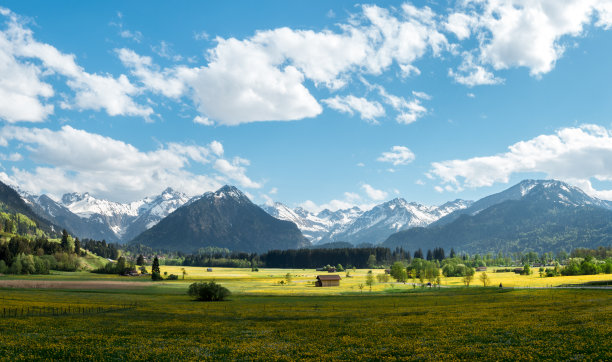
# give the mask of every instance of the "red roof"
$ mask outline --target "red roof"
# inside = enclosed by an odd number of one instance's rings
[[[322,281],[330,281],[341,280],[341,277],[338,275],[320,275],[316,278]]]

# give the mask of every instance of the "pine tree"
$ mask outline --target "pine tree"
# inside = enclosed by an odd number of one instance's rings
[[[81,244],[79,239],[78,236],[75,240],[74,245],[74,250],[75,254],[79,255],[81,251]]]
[[[161,276],[161,272],[160,270],[158,257],[156,256],[153,261],[151,274],[152,280],[163,280],[163,277]]]
[[[156,256],[153,261],[152,268],[152,272],[154,272],[161,273],[159,263],[158,257]]]
[[[61,246],[64,251],[68,251],[69,246],[68,237],[69,236],[67,230],[63,228],[62,233]]]
[[[141,254],[140,254],[137,259],[136,264],[140,266],[141,266],[145,264],[143,255]]]

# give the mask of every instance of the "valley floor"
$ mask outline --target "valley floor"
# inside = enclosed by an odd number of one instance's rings
[[[365,293],[361,295],[327,296],[320,295],[284,296],[234,295],[229,301],[208,303],[196,302],[177,290],[154,287],[134,290],[78,291],[47,289],[0,289],[0,300],[4,309],[26,309],[17,315],[0,317],[0,355],[9,360],[227,360],[364,360],[407,359],[411,360],[488,359],[611,360],[612,355],[612,292],[602,290],[517,290],[493,288],[449,288],[389,294]]]
[[[86,273],[56,273],[46,276],[0,276],[0,356],[10,360],[52,359],[93,360],[278,360],[348,360],[421,359],[430,360],[453,359],[565,359],[612,360],[612,291],[577,289],[522,289],[477,287],[478,274],[470,288],[457,288],[459,278],[443,278],[443,288],[422,288],[400,283],[375,283],[372,293],[367,286],[361,291],[357,286],[364,283],[367,270],[351,271],[352,277],[343,279],[341,287],[317,288],[312,285],[315,275],[323,273],[310,270],[262,269],[258,273],[245,269],[215,268],[210,273],[204,268],[186,268],[186,280],[155,282],[146,277],[124,277]],[[494,285],[500,280],[509,287],[558,285],[609,279],[610,275],[552,278],[489,272]],[[185,294],[188,284],[194,281],[212,279],[227,287],[234,293],[229,301],[207,303],[194,301]],[[163,267],[161,271],[180,275],[181,267]],[[288,272],[292,277],[289,285],[279,285]]]

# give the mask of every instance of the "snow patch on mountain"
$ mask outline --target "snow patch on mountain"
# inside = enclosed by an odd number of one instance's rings
[[[405,199],[398,198],[376,206],[366,212],[356,207],[343,210],[331,211],[327,209],[315,214],[301,208],[292,209],[278,202],[271,205],[265,205],[261,207],[271,215],[277,218],[294,222],[306,237],[313,243],[326,243],[338,241],[345,241],[353,244],[368,243],[379,243],[385,240],[392,233],[416,226],[426,226],[453,211],[470,206],[471,202],[463,200],[457,200],[438,206],[427,206],[414,203],[408,203]]]

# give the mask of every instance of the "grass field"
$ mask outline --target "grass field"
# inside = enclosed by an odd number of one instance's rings
[[[366,276],[369,270],[365,269],[350,270],[351,277],[345,278],[345,272],[336,273],[342,276],[341,287],[320,288],[314,287],[313,283],[319,274],[328,274],[324,272],[318,272],[312,269],[261,269],[257,272],[252,272],[250,268],[213,268],[213,272],[207,272],[207,268],[197,267],[184,267],[187,273],[183,281],[182,277],[182,267],[161,265],[162,273],[179,275],[179,280],[173,281],[154,282],[155,288],[173,290],[180,292],[184,291],[191,282],[206,280],[214,280],[230,289],[234,294],[267,295],[330,295],[361,294],[370,293],[369,288],[365,284]],[[552,287],[571,284],[580,284],[590,282],[609,282],[612,287],[612,275],[561,276],[557,277],[541,278],[537,273],[527,276],[523,276],[513,273],[495,273],[489,270],[487,274],[491,282],[491,286],[498,286],[500,282],[505,287]],[[53,272],[49,275],[41,275],[19,276],[12,275],[0,276],[0,288],[4,280],[76,281],[109,281],[125,283],[134,282],[151,282],[149,277],[123,277],[116,275],[97,274],[86,272]],[[412,279],[405,284],[395,282],[391,277],[388,283],[380,283],[376,281],[372,288],[372,292],[397,292],[413,290]],[[458,287],[463,286],[462,277],[442,278],[442,287]],[[483,286],[479,279],[481,272],[477,272],[470,287]],[[281,286],[280,281],[284,282],[287,273],[291,274],[291,284]],[[380,269],[372,269],[375,275],[385,273]],[[358,289],[360,284],[364,286],[363,290]]]
[[[389,294],[368,293],[338,296],[320,295],[301,296],[281,295],[277,296],[235,295],[227,302],[206,303],[193,301],[180,290],[157,286],[132,290],[75,291],[28,289],[0,289],[0,300],[5,308],[47,306],[94,310],[99,307],[138,303],[137,308],[100,313],[6,317],[0,319],[0,356],[7,360],[239,360],[395,360],[489,359],[612,360],[612,293],[607,290],[500,290],[496,288],[465,288],[419,289]]]

